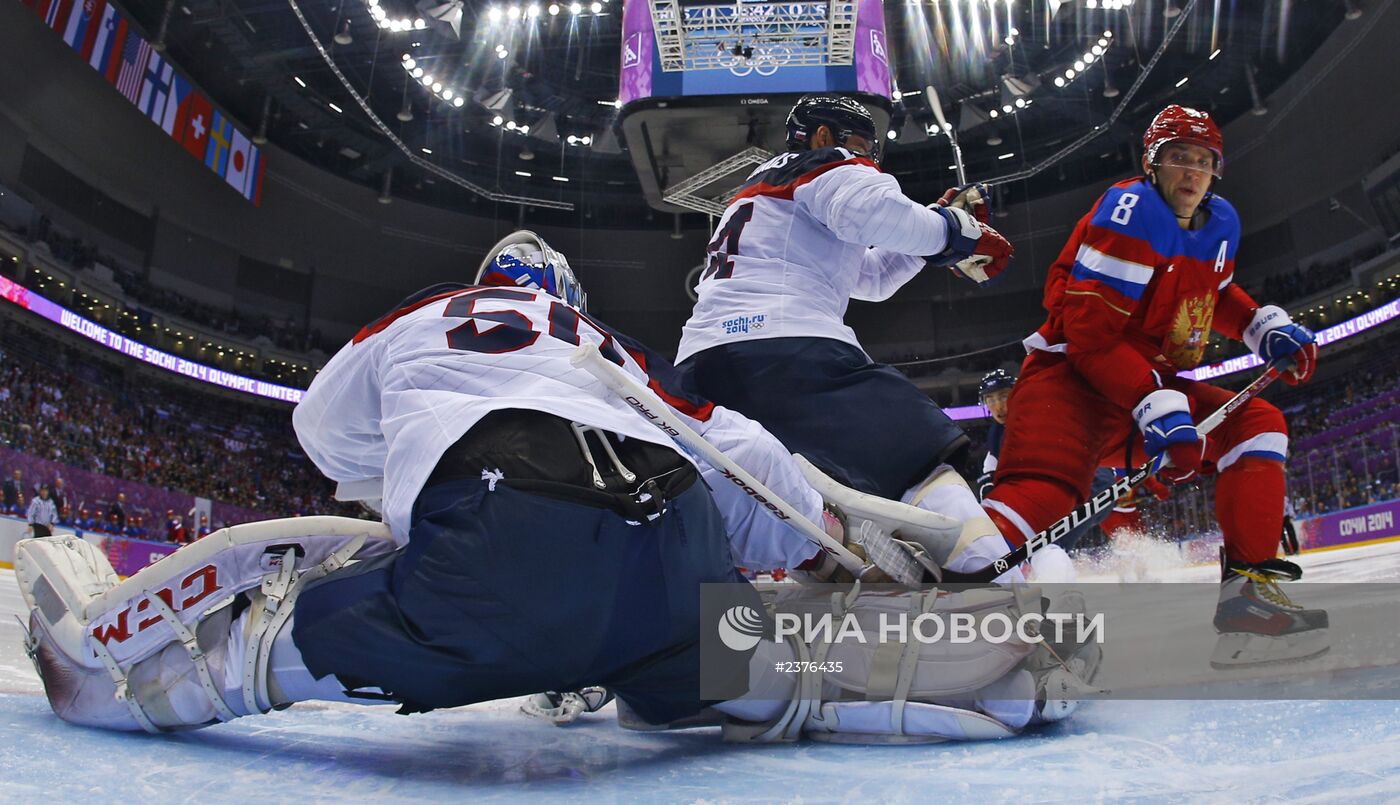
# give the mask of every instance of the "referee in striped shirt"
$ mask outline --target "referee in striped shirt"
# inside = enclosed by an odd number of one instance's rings
[[[38,496],[32,499],[27,512],[27,519],[35,538],[51,536],[57,519],[57,513],[55,503],[49,496],[49,488],[48,484],[41,484]]]

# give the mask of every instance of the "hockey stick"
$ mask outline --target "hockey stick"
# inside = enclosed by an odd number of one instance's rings
[[[697,433],[678,417],[671,415],[669,407],[647,388],[616,365],[604,358],[594,344],[583,344],[571,358],[571,364],[588,372],[627,403],[632,409],[691,453],[700,457],[743,490],[772,515],[785,522],[816,543],[859,579],[866,567],[865,562],[826,533]],[[900,553],[896,567],[881,567],[895,580],[910,586],[920,584],[924,570],[908,553]]]
[[[1111,506],[1118,498],[1140,484],[1165,466],[1165,453],[1158,457],[1151,459],[1096,495],[1074,510],[981,570],[968,573],[958,573],[944,569],[943,578],[944,583],[988,583],[999,577],[1009,569],[1028,560],[1035,551],[1040,550],[1059,540],[1081,524]],[[1280,375],[1281,363],[1277,362],[1268,365],[1262,374],[1197,425],[1197,433],[1203,438],[1222,423],[1231,414],[1257,395]]]

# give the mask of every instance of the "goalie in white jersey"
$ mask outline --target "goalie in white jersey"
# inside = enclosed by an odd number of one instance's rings
[[[455,283],[426,289],[363,330],[319,373],[293,417],[299,440],[322,472],[345,485],[383,480],[384,525],[327,516],[276,520],[217,531],[119,584],[104,556],[82,539],[25,540],[17,549],[17,577],[31,612],[29,647],[55,712],[75,724],[155,732],[204,726],[310,699],[397,703],[408,713],[534,693],[602,685],[616,693],[633,725],[668,725],[699,714],[700,584],[737,581],[749,607],[764,606],[734,566],[802,566],[821,550],[797,531],[766,514],[743,488],[719,479],[708,488],[691,459],[569,358],[583,341],[661,394],[698,432],[834,537],[843,535],[789,453],[754,421],[700,399],[671,393],[670,364],[585,314],[582,294],[564,259],[531,233],[515,233],[493,250],[473,286]],[[899,739],[1000,736],[1069,710],[1031,646],[988,646],[971,662],[977,672],[960,688],[970,660],[900,660],[898,695],[874,690],[869,657],[820,687],[845,701],[826,708],[788,677],[762,680],[756,700],[721,703],[744,740],[792,739],[806,730]],[[805,657],[807,645],[763,641],[753,669]],[[868,711],[879,700],[885,716],[853,726],[842,717]],[[961,705],[914,701],[926,688]],[[939,597],[938,608],[960,607],[957,596]],[[1024,606],[1008,591],[1000,606]]]

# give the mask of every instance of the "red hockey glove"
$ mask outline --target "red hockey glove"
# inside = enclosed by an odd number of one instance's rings
[[[978,222],[986,224],[990,219],[990,208],[987,202],[988,194],[987,188],[983,185],[973,183],[947,189],[941,198],[935,203],[942,207],[949,207],[959,209],[972,213]]]
[[[1170,496],[1170,488],[1164,484],[1155,476],[1148,476],[1142,483],[1140,487],[1144,493],[1149,494],[1158,500],[1164,502],[1168,500]]]
[[[958,275],[983,284],[1003,272],[1014,253],[1013,247],[1000,233],[985,223],[980,222],[970,213],[956,207],[946,207],[935,204],[929,208],[944,217],[948,234],[947,244],[943,252],[927,258],[927,264],[948,268]]]

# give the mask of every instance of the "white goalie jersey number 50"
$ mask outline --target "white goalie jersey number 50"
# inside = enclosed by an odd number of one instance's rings
[[[534,346],[542,332],[522,308],[536,307],[548,297],[542,292],[530,290],[490,287],[465,292],[449,300],[442,315],[449,318],[467,318],[466,322],[447,331],[447,344],[454,349],[489,354],[504,354]],[[603,327],[578,310],[560,301],[550,299],[546,316],[547,327],[542,330],[550,337],[574,346],[580,345],[579,326],[584,322],[602,338],[598,350],[610,361],[620,366],[625,366],[625,360],[612,335]],[[478,306],[491,300],[530,304],[483,310]],[[482,329],[480,321],[495,322],[495,326]]]

